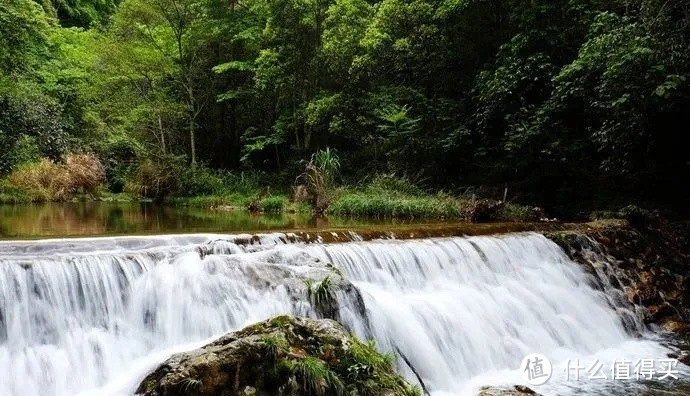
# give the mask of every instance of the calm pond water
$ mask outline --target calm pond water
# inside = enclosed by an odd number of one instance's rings
[[[230,233],[255,231],[320,229],[331,228],[409,224],[409,221],[389,220],[363,220],[327,218],[301,214],[251,214],[245,211],[217,211],[206,209],[167,206],[152,203],[138,202],[69,202],[67,203],[54,203],[11,205],[0,205],[0,239],[16,239],[108,235],[216,232]]]

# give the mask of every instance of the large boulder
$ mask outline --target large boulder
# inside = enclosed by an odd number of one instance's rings
[[[144,379],[135,394],[151,396],[203,395],[351,395],[420,395],[419,390],[406,382],[393,368],[393,356],[378,353],[373,343],[364,343],[348,333],[338,322],[327,319],[312,319],[289,316],[280,316],[250,326],[236,332],[230,333],[199,349],[173,355]]]

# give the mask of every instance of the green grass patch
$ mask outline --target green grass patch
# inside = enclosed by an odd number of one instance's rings
[[[428,218],[440,219],[447,218],[461,218],[463,213],[461,206],[462,202],[445,196],[408,196],[388,194],[374,194],[366,192],[357,192],[343,194],[333,202],[326,212],[330,215],[358,217],[387,217]]]
[[[289,201],[287,197],[280,195],[276,196],[271,196],[263,198],[259,202],[259,207],[260,211],[268,213],[280,213],[284,212],[289,203]]]
[[[515,222],[530,222],[539,221],[544,215],[541,209],[536,207],[522,205],[511,203],[507,203],[499,210],[497,220]]]
[[[211,208],[223,206],[228,206],[240,209],[247,209],[252,201],[252,197],[249,195],[241,193],[233,193],[235,194],[219,195],[207,195],[188,197],[174,197],[169,199],[168,202],[174,205],[185,206],[199,208]]]

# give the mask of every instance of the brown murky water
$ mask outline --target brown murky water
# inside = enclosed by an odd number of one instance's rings
[[[124,203],[118,202],[71,202],[63,203],[28,204],[16,205],[0,205],[0,239],[24,239],[108,235],[189,233],[212,232],[232,233],[243,232],[259,232],[283,230],[294,230],[311,231],[335,228],[364,228],[373,226],[386,228],[422,224],[428,224],[420,221],[386,220],[359,220],[355,219],[314,217],[307,214],[251,214],[245,211],[233,211],[227,212],[196,208],[167,206],[141,202]]]
[[[364,219],[316,217],[306,214],[251,214],[245,211],[217,211],[196,208],[168,206],[142,202],[70,202],[64,203],[26,204],[20,205],[0,205],[0,239],[22,239],[114,235],[132,235],[194,233],[256,233],[272,231],[290,231],[307,240],[319,237],[325,241],[342,239],[346,231],[356,231],[365,239],[392,237],[401,238],[414,238],[438,236],[491,234],[509,232],[551,229],[559,225],[520,223],[471,224],[457,221],[432,221],[421,219]]]

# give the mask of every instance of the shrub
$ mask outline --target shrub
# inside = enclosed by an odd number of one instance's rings
[[[215,195],[223,194],[227,192],[227,188],[222,177],[212,170],[204,166],[198,166],[194,167],[186,167],[183,169],[180,181],[180,188],[179,195],[184,196]]]
[[[64,163],[57,163],[45,158],[37,162],[23,164],[8,175],[7,180],[4,184],[3,191],[15,189],[15,193],[20,190],[24,191],[29,200],[36,201],[57,201],[69,199],[77,192],[82,191],[93,194],[96,190],[105,180],[105,171],[99,160],[91,154],[72,154],[67,156]]]
[[[330,190],[337,174],[340,168],[340,162],[338,156],[327,148],[326,150],[320,150],[313,154],[310,160],[306,165],[305,170],[297,179],[297,182],[302,184],[306,190],[306,194],[301,194],[307,196],[313,205],[316,212],[321,213],[325,211],[331,201]],[[299,184],[296,189],[300,189]]]
[[[34,84],[20,82],[15,79],[4,78],[0,72],[0,174],[5,174],[10,172],[27,160],[35,163],[38,159],[34,150],[38,151],[40,156],[55,159],[60,157],[68,145],[68,134],[63,125],[62,108],[56,99],[43,94]],[[3,44],[2,53],[6,50]]]
[[[476,222],[483,222],[494,221],[498,219],[502,211],[503,211],[504,203],[500,201],[496,201],[485,199],[476,200],[476,201],[467,208],[466,212],[466,216],[469,221]]]
[[[69,176],[70,192],[76,192],[80,190],[87,193],[94,194],[96,190],[105,180],[105,170],[102,164],[94,155],[88,154],[71,154],[66,157],[65,164]]]
[[[234,193],[252,194],[259,190],[262,184],[262,180],[266,179],[265,175],[254,172],[244,172],[236,173],[226,172],[221,175],[227,190]]]
[[[67,168],[47,159],[43,159],[36,163],[28,163],[20,166],[11,173],[7,179],[11,184],[26,191],[33,201],[58,200],[64,200],[70,197],[73,192],[69,178],[69,174]]]
[[[620,218],[620,214],[619,213],[615,211],[605,210],[594,210],[596,211],[592,211],[589,215],[589,220],[595,221],[596,220],[603,220],[616,219]]]
[[[130,193],[146,198],[150,198],[160,200],[177,192],[180,188],[180,169],[177,164],[178,159],[174,157],[170,157],[162,161],[153,161],[149,159],[140,162],[134,173],[133,178],[128,181],[125,186],[125,190]]]
[[[35,137],[26,135],[21,135],[16,142],[14,147],[7,155],[7,162],[11,168],[22,164],[36,162],[40,161],[41,157],[40,149],[38,145]]]
[[[0,204],[7,204],[26,203],[31,201],[31,197],[28,195],[27,191],[13,184],[7,179],[2,179],[0,182]]]
[[[318,168],[323,176],[324,182],[327,186],[331,186],[333,183],[340,169],[340,161],[338,156],[327,147],[326,150],[320,150],[313,154],[311,162]]]
[[[259,211],[265,212],[280,213],[284,211],[288,203],[288,199],[283,196],[270,196],[260,200],[259,205]]]
[[[633,204],[631,204],[619,210],[619,216],[624,219],[628,220],[633,227],[642,229],[659,222],[659,217],[658,213],[645,209]]]
[[[126,183],[131,179],[136,167],[135,163],[137,148],[136,143],[125,137],[114,136],[108,139],[100,150],[100,157],[103,158],[109,190],[114,193],[120,193],[124,191]]]
[[[544,216],[544,212],[541,208],[533,206],[527,206],[510,203],[506,203],[498,214],[498,219],[505,221],[515,221],[532,222],[541,220]]]

